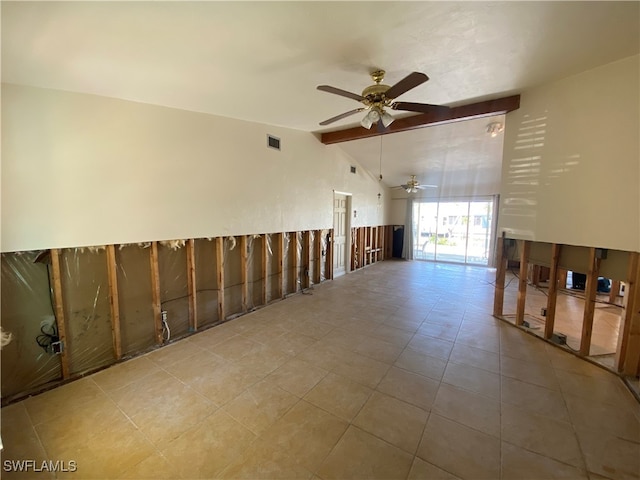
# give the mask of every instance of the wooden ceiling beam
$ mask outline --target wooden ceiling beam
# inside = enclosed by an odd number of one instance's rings
[[[505,114],[519,108],[520,102],[520,94],[491,100],[484,101],[450,108],[448,112],[440,113],[425,113],[396,119],[384,132],[378,132],[376,128],[366,129],[360,126],[337,131],[322,133],[320,139],[323,144],[332,144],[415,129],[484,117]]]

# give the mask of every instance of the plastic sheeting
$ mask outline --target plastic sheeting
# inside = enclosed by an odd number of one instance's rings
[[[187,265],[186,248],[180,245],[163,243],[158,246],[159,275],[160,279],[161,310],[166,312],[167,323],[169,327],[171,339],[181,336],[189,332],[189,297],[187,281]],[[165,333],[165,341],[167,336]]]
[[[129,355],[149,349],[155,345],[155,332],[152,303],[152,294],[150,256],[150,249],[137,245],[127,245],[120,248],[116,253],[119,307],[120,319],[120,330],[122,351],[123,355]]]
[[[296,250],[295,252],[297,269],[294,273],[294,277],[296,286],[293,291],[296,292],[304,288],[304,269],[305,267],[303,263],[304,245],[304,237],[303,232],[295,232],[294,234],[297,240],[295,246],[296,244]]]
[[[242,313],[242,300],[241,251],[241,243],[239,238],[233,237],[226,237],[224,240],[224,257],[225,273],[224,277],[225,313],[226,317]]]
[[[67,351],[69,356],[71,375],[80,374],[106,366],[114,362],[113,340],[108,285],[106,250],[64,249],[61,253],[61,278],[66,326]]]
[[[218,259],[215,254],[215,242],[211,239],[199,239],[195,241],[196,286],[196,301],[198,317],[198,328],[215,324],[219,322],[218,313],[218,303],[219,287],[216,272]]]
[[[326,269],[327,263],[328,247],[330,235],[330,231],[325,229],[321,231],[321,247],[320,280],[321,282],[325,281],[327,274]]]
[[[262,264],[264,236],[252,235],[247,238],[247,276],[248,290],[247,307],[249,311],[259,306],[264,304],[262,292],[265,280],[262,273]]]
[[[1,350],[2,378],[1,386],[3,399],[19,394],[61,379],[61,364],[59,355],[48,352],[38,344],[37,339],[45,346],[51,339],[40,330],[51,333],[50,325],[54,323],[54,317],[47,265],[42,263],[33,263],[39,252],[3,253],[1,259],[1,274],[2,288],[1,305],[3,330],[12,334],[12,341]]]
[[[274,251],[280,240],[279,234],[269,234],[265,236],[265,241],[267,241],[267,272],[268,280],[267,303],[280,298],[281,294],[280,289],[280,274],[279,276],[280,264],[278,254],[274,255]]]

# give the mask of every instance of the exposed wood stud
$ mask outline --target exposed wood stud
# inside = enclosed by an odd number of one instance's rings
[[[618,280],[612,280],[611,283],[611,287],[609,295],[609,302],[612,303],[616,303],[617,298],[619,294],[621,282]]]
[[[560,289],[565,289],[567,284],[568,270],[566,269],[559,268],[558,279],[558,284]]]
[[[218,287],[218,321],[223,322],[225,319],[225,281],[224,270],[225,266],[224,251],[224,237],[217,237],[215,240],[216,272],[217,283]]]
[[[311,262],[311,231],[304,231],[303,236],[303,266],[304,266],[302,274],[303,276],[302,284],[308,289],[311,285],[311,281],[312,281],[310,268]]]
[[[636,376],[640,375],[640,267],[640,253],[632,251],[629,255],[627,275],[627,280],[625,286],[625,292],[623,300],[624,308],[621,318],[616,356],[616,369],[624,375],[632,376]]]
[[[316,262],[315,260],[314,278],[314,282],[317,284],[321,283],[323,263],[322,260],[322,230],[315,230],[314,246],[315,254]]]
[[[154,322],[156,341],[157,345],[162,345],[164,341],[163,336],[163,332],[161,312],[161,297],[159,268],[158,241],[152,241],[150,249],[150,266],[151,278],[152,300],[152,307]]]
[[[333,270],[334,254],[333,241],[334,243],[334,228],[330,228],[326,246],[327,251],[326,258],[327,256],[326,278],[333,280],[334,276]]]
[[[440,113],[425,113],[396,119],[384,132],[380,133],[375,129],[368,130],[363,127],[358,127],[324,133],[321,136],[321,143],[330,144],[410,130],[429,126],[445,124],[454,122],[503,114],[518,109],[520,104],[520,95],[515,95],[502,98],[453,107],[448,112]]]
[[[116,360],[121,360],[122,354],[120,324],[120,314],[118,288],[116,251],[114,245],[107,245],[106,250],[109,294],[110,312],[114,352]]]
[[[262,240],[261,259],[261,273],[263,281],[262,284],[262,305],[267,305],[267,295],[269,283],[268,270],[268,233],[261,236]]]
[[[496,270],[496,277],[494,293],[494,300],[493,315],[500,318],[503,314],[505,283],[507,265],[507,261],[506,250],[504,246],[505,237],[501,237],[497,239]]]
[[[546,339],[550,339],[553,333],[555,321],[559,276],[559,263],[562,245],[558,244],[552,244],[551,262],[549,280],[549,284],[547,304],[547,310],[545,320],[545,327],[544,336]]]
[[[188,296],[189,322],[191,331],[197,331],[198,326],[197,309],[197,295],[196,276],[195,243],[195,239],[188,239],[186,245],[187,267],[187,276]]]
[[[580,354],[584,356],[589,356],[590,352],[596,298],[600,259],[596,257],[596,249],[592,247],[589,250],[589,262],[585,290],[585,301],[580,348]]]
[[[59,340],[62,344],[61,361],[61,366],[63,379],[68,379],[70,376],[70,360],[69,345],[67,341],[66,328],[66,319],[64,311],[62,284],[62,279],[60,263],[60,251],[57,249],[51,249],[50,252],[52,264],[53,290],[56,322]]]
[[[524,320],[526,301],[527,277],[528,266],[531,241],[524,240],[519,242],[521,246],[520,257],[520,261],[519,280],[517,300],[516,318],[515,323],[520,326],[524,325]]]
[[[241,235],[240,238],[241,271],[241,303],[243,312],[247,312],[249,303],[248,275],[248,252],[247,250],[248,244],[246,235]]]
[[[293,286],[293,293],[297,293],[298,289],[299,274],[300,264],[301,259],[298,256],[298,232],[291,232],[290,251],[290,255],[292,255],[293,265],[293,272],[292,276]]]
[[[284,242],[286,233],[278,233],[277,247],[278,261],[278,283],[279,289],[278,293],[280,298],[284,298],[286,294],[285,287],[285,266],[284,261],[285,257],[284,252]]]

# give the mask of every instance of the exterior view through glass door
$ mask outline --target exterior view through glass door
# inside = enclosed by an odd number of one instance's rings
[[[490,197],[468,201],[414,201],[413,214],[415,259],[484,265],[488,265],[490,256],[490,249],[492,244],[494,199]]]

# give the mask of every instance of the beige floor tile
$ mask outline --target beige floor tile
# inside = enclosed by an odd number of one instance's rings
[[[303,400],[298,403],[273,425],[261,435],[261,439],[268,444],[277,445],[284,451],[289,453],[299,464],[309,471],[314,472],[342,436],[347,428],[348,423],[329,413]]]
[[[489,371],[493,373],[500,373],[500,356],[496,353],[468,346],[460,343],[456,343],[453,348],[449,358],[449,362],[471,366]]]
[[[1,409],[1,434],[4,448],[1,452],[2,461],[21,460],[32,460],[39,462],[50,459],[50,454],[46,453],[40,440],[35,431],[23,402],[20,402]],[[3,470],[2,478],[26,478],[29,476],[33,477],[33,473],[11,471]],[[53,478],[44,473],[42,478]]]
[[[302,352],[296,357],[317,367],[327,370],[331,370],[342,363],[343,363],[344,359],[350,357],[353,353],[346,347],[328,343],[323,340],[313,345]]]
[[[428,415],[426,411],[390,396],[375,391],[355,418],[352,423],[364,430],[414,455],[422,434]]]
[[[554,369],[549,362],[539,363],[517,359],[507,356],[501,356],[501,375],[513,378],[550,389],[560,391],[560,386],[557,380]]]
[[[190,479],[203,479],[216,478],[227,465],[241,454],[256,437],[254,434],[222,410],[219,410],[164,446],[162,453],[169,463],[179,474],[181,478]]]
[[[226,363],[226,361],[220,357],[207,350],[203,350],[196,355],[181,360],[169,365],[164,365],[164,370],[181,381],[188,384],[193,382],[200,378],[204,372],[209,371],[217,367]]]
[[[334,325],[320,321],[316,320],[306,320],[295,324],[292,330],[296,332],[313,338],[317,340],[321,339],[325,336],[330,332],[336,328]]]
[[[223,342],[237,335],[236,331],[232,329],[230,323],[227,323],[215,326],[189,337],[190,342],[203,349],[210,350],[218,344]]]
[[[270,380],[263,380],[250,387],[237,397],[223,407],[224,411],[253,432],[259,434],[283,415],[296,403],[300,400],[298,397],[278,387],[276,383]]]
[[[637,442],[630,441],[599,430],[592,430],[576,426],[579,441],[586,463],[588,471],[613,479],[640,479],[640,448]]]
[[[442,382],[491,398],[495,400],[500,400],[500,376],[482,369],[464,365],[449,363],[445,371]]]
[[[408,345],[408,347],[419,352],[429,356],[439,358],[447,362],[454,344],[452,342],[416,333]]]
[[[500,353],[500,339],[493,336],[476,335],[474,332],[468,333],[460,330],[456,339],[456,344],[461,344],[495,353]]]
[[[353,352],[351,355],[345,355],[345,359],[332,370],[333,372],[370,388],[375,388],[390,368],[390,365],[370,358]]]
[[[330,372],[315,366],[298,358],[293,358],[272,373],[268,378],[275,382],[279,387],[299,397],[302,397]]]
[[[630,395],[627,389],[619,378],[610,373],[604,376],[596,376],[586,375],[560,370],[556,370],[556,374],[563,394],[575,395],[584,398],[588,398],[595,402],[608,404],[622,408],[629,408]]]
[[[460,480],[459,477],[453,475],[415,456],[412,467],[406,480],[423,480],[427,479],[432,480]]]
[[[500,439],[500,417],[501,413],[500,402],[453,386],[442,383],[438,391],[434,403],[432,406],[431,411],[441,416],[495,437]],[[469,408],[470,404],[474,407]]]
[[[214,403],[220,406],[226,403],[236,397],[249,387],[261,380],[263,376],[257,374],[249,368],[236,364],[231,364],[227,363],[216,367],[208,371],[203,372],[201,376],[188,383],[193,389],[199,392]]]
[[[635,442],[640,445],[640,421],[631,411],[593,401],[589,399],[567,394],[564,396],[571,420],[575,426],[584,426],[592,430],[602,431],[617,437]],[[638,405],[636,410],[640,409]]]
[[[121,363],[101,371],[92,376],[93,381],[104,391],[108,391],[116,389],[138,381],[145,376],[160,370],[160,367],[146,356],[142,356]]]
[[[560,392],[512,378],[503,376],[501,380],[501,384],[502,388],[501,393],[502,402],[521,407],[531,412],[559,420],[569,422],[570,420],[564,398]]]
[[[457,336],[460,325],[459,323],[442,323],[435,319],[430,321],[429,317],[419,328],[417,331],[418,334],[429,336],[449,341],[454,342]]]
[[[436,357],[429,356],[411,348],[407,347],[398,358],[393,366],[440,381],[444,373],[447,363],[446,361]]]
[[[241,335],[237,335],[226,340],[216,345],[211,351],[225,360],[230,362],[234,362],[239,360],[247,354],[260,348],[262,346],[257,342],[253,341]]]
[[[500,475],[500,440],[496,438],[452,421],[432,413],[427,423],[417,454],[422,459],[436,466],[461,478],[482,479],[496,480]]]
[[[173,467],[173,466],[169,464],[165,457],[158,453],[154,453],[142,461],[127,470],[121,475],[118,476],[122,480],[174,480],[180,477]]]
[[[202,350],[196,343],[192,342],[190,338],[186,338],[158,349],[146,355],[146,357],[154,362],[161,367],[168,366],[180,361],[194,356],[201,352]]]
[[[277,338],[277,339],[270,342],[271,346],[280,350],[290,355],[296,355],[300,353],[317,342],[317,340],[311,337],[295,332],[287,331],[287,332]]]
[[[261,345],[260,347],[251,351],[236,362],[238,365],[248,369],[260,376],[265,376],[277,369],[292,358],[290,355],[274,347],[265,345]]]
[[[580,468],[584,468],[584,462],[573,427],[568,423],[544,416],[533,414],[521,408],[506,404],[502,404],[502,440],[534,452]]]
[[[404,345],[400,345],[388,342],[377,338],[369,337],[363,337],[361,341],[357,342],[352,348],[352,351],[376,360],[392,365],[404,349]]]
[[[85,378],[72,382],[39,395],[27,398],[24,402],[24,404],[34,425],[50,420],[70,412],[75,408],[80,406],[89,401],[100,397],[104,398],[105,394],[95,383],[91,378]]]
[[[325,460],[317,472],[320,477],[327,480],[334,479],[405,479],[411,467],[413,457],[407,453],[351,425],[347,431]]]
[[[412,337],[413,333],[394,326],[383,323],[381,324],[373,330],[366,333],[370,336],[375,337],[402,347],[406,346]]]
[[[369,388],[354,382],[344,377],[330,373],[305,395],[304,399],[309,402],[345,420],[350,421],[357,414],[368,399],[373,391]]]
[[[503,441],[502,446],[502,480],[546,479],[586,480],[588,479],[586,471],[578,468],[555,460],[551,458],[534,453]]]
[[[436,395],[440,382],[394,367],[393,366],[375,389],[428,411],[431,407]]]

